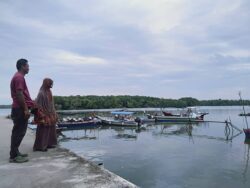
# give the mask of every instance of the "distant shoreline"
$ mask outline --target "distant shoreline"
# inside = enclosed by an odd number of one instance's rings
[[[0,105],[0,109],[7,109],[11,108],[11,105]]]
[[[101,109],[124,108],[167,108],[171,107],[176,108],[180,108],[192,106],[242,106],[242,101],[238,100],[227,100],[223,99],[209,100],[200,100],[190,97],[186,97],[178,99],[169,99],[152,97],[144,96],[131,96],[127,95],[115,96],[98,96],[94,95],[82,96],[76,95],[78,96],[56,96],[54,97],[56,109],[61,110],[67,110],[90,109]],[[250,105],[250,100],[244,100],[243,103],[245,105]]]
[[[170,99],[153,97],[143,96],[132,96],[126,95],[112,96],[105,96],[89,95],[83,96],[78,95],[74,96],[54,96],[55,105],[57,110],[79,110],[84,109],[89,110],[98,109],[131,108],[182,108],[192,106],[242,106],[243,104],[246,106],[250,105],[250,100],[242,100],[244,101],[238,100],[219,99],[205,100],[200,100],[190,97],[186,97],[178,99]],[[4,109],[11,108],[11,105],[0,105],[0,109]]]

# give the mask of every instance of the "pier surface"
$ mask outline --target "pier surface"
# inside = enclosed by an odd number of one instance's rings
[[[29,162],[19,164],[15,163],[9,163],[10,138],[13,125],[11,120],[7,119],[4,117],[0,117],[0,188],[11,188],[15,187],[22,188],[33,188],[37,187],[42,188],[46,188],[50,187],[57,188],[106,188],[133,188],[138,187],[115,174],[84,159],[65,149],[59,147],[54,149],[50,149],[46,152],[33,152],[32,148],[34,143],[35,135],[32,130],[28,129],[19,149],[23,153],[28,153],[29,157]]]

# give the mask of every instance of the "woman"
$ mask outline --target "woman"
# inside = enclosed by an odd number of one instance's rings
[[[47,151],[47,148],[53,148],[57,146],[56,128],[55,128],[58,117],[55,110],[53,98],[51,90],[54,81],[49,78],[45,78],[36,99],[36,103],[38,107],[38,110],[35,115],[34,120],[37,125],[36,136],[35,142],[33,148],[34,151]]]

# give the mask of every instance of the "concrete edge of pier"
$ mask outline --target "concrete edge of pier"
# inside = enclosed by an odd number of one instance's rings
[[[19,164],[15,163],[9,163],[9,155],[11,131],[13,126],[12,121],[1,116],[0,120],[0,182],[1,188],[11,188],[15,187],[24,188],[44,187],[63,188],[76,188],[80,187],[89,188],[97,187],[106,188],[134,188],[138,186],[109,171],[104,168],[93,163],[60,146],[58,148],[50,149],[46,152],[34,152],[32,151],[35,136],[34,131],[28,129],[19,149],[23,153],[29,153],[29,162]]]

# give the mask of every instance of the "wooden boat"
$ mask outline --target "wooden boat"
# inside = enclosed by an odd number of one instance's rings
[[[250,139],[246,138],[245,139],[244,143],[247,144],[249,144],[250,146]]]
[[[97,118],[101,120],[101,124],[103,125],[116,126],[121,126],[132,127],[136,127],[140,124],[139,123],[133,120],[122,120],[108,119],[104,117],[97,116]]]
[[[140,123],[141,124],[154,124],[155,123],[155,119],[153,115],[149,114],[145,114],[147,115],[145,116],[135,118],[135,121]]]
[[[241,96],[241,92],[239,92],[240,102],[241,100],[243,111],[242,116],[245,116],[244,118],[246,123],[246,129],[243,128],[244,134],[245,132],[245,137],[246,139],[250,139],[250,129],[248,125],[248,121],[246,115],[247,117],[247,114],[250,114],[248,113],[246,113],[243,101]]]
[[[239,116],[250,116],[250,113],[240,113]]]
[[[195,107],[188,107],[178,114],[174,114],[170,112],[162,111],[162,114],[164,115],[158,115],[154,116],[155,120],[158,122],[184,122],[182,123],[189,122],[203,122],[204,120],[204,116],[208,114],[209,113],[201,112],[197,111]]]
[[[58,128],[61,129],[80,129],[87,128],[98,127],[100,122],[100,121],[94,118],[77,118],[79,119],[74,118],[66,117],[68,118],[63,118],[61,122],[57,123]]]
[[[188,117],[172,116],[155,116],[155,121],[158,122],[177,122],[181,123],[194,122],[202,122],[205,120],[203,119],[192,117],[190,117],[186,116]]]
[[[177,116],[178,117],[182,115],[179,114],[174,114],[170,112],[164,111],[162,111],[163,115],[166,116]]]
[[[80,129],[94,127],[99,127],[99,126],[98,122],[91,120],[91,121],[75,122],[61,122],[57,124],[58,128],[65,129]]]
[[[195,118],[201,120],[203,120],[205,115],[209,114],[206,112],[201,112],[196,109],[196,107],[187,107],[187,108],[183,110],[180,113],[176,114],[171,113],[173,112],[162,111],[162,113],[163,115],[169,117],[169,116],[173,117],[171,116],[178,117],[188,117]]]
[[[140,119],[142,124],[154,124],[155,122],[155,118],[151,119],[152,118],[142,118]]]
[[[133,113],[134,112],[122,111],[114,111],[110,113],[114,116],[112,117],[105,117],[97,116],[95,117],[102,121],[101,122],[102,125],[117,126],[132,127],[136,127],[140,125],[142,120],[134,118],[131,116]]]
[[[250,129],[249,128],[247,129],[243,129],[243,130],[245,134],[246,139],[250,139]]]

